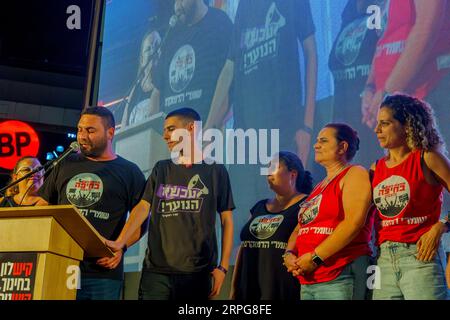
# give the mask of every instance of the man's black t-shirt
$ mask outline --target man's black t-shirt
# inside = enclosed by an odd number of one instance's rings
[[[361,94],[364,90],[371,68],[372,61],[378,39],[377,30],[371,30],[367,28],[367,17],[364,12],[360,13],[354,8],[352,13],[351,5],[356,6],[356,4],[349,3],[344,11],[341,29],[334,42],[329,58],[329,67],[334,79],[334,91],[333,122],[345,122],[352,126],[358,133],[360,140],[365,142],[361,145],[355,161],[367,167],[376,159],[383,156],[381,149],[375,147],[378,143],[376,136],[371,129],[361,122],[362,114],[361,109],[362,101]],[[345,19],[346,12],[349,17]]]
[[[142,199],[151,204],[151,216],[149,224],[148,247],[147,255],[144,262],[144,269],[151,272],[174,274],[181,274],[207,271],[216,265],[218,256],[217,243],[215,228],[216,213],[234,209],[234,205],[228,173],[223,165],[217,164],[195,164],[188,168],[183,165],[178,165],[169,160],[158,161],[153,169],[146,186]]]
[[[78,208],[99,233],[107,239],[114,240],[118,237],[125,223],[129,211],[139,202],[145,183],[145,179],[141,171],[135,164],[120,157],[110,161],[91,161],[81,154],[74,154],[65,159],[50,174],[39,191],[39,195],[51,204],[71,204]],[[120,265],[114,270],[109,270],[96,265],[96,259],[86,259],[80,265],[83,276],[89,278],[102,278],[123,279],[123,258]]]
[[[244,226],[241,231],[241,255],[238,269],[236,271],[236,280],[237,282],[235,296],[236,300],[299,300],[300,294],[300,288],[299,281],[290,274],[283,265],[282,255],[284,252],[289,238],[297,224],[297,216],[301,202],[306,198],[304,198],[282,211],[276,213],[270,212],[266,209],[267,200],[259,201],[251,210],[251,218]]]
[[[303,113],[299,107],[302,103],[301,98],[300,57],[298,43],[306,39],[315,32],[309,2],[305,0],[247,0],[240,2],[237,10],[234,29],[228,59],[234,62],[234,112],[235,127],[244,128],[279,128],[293,126],[300,127]]]
[[[160,92],[160,110],[166,113],[182,107],[189,107],[197,111],[200,115],[202,120],[206,121],[209,111],[217,80],[225,62],[230,42],[232,30],[232,22],[225,13],[220,10],[209,7],[206,15],[197,23],[191,26],[179,24],[172,30],[171,29],[161,50],[161,57],[154,69],[153,78],[154,85]]]
[[[361,99],[360,95],[364,89],[369,74],[376,45],[378,38],[376,31],[367,29],[367,18],[364,14],[351,21],[347,21],[342,27],[335,41],[329,57],[329,67],[333,74],[335,91],[334,98],[334,112],[336,120],[342,121],[346,120],[356,124],[361,122]]]

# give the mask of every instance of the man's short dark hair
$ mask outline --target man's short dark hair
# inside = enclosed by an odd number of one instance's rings
[[[81,116],[86,115],[95,115],[101,118],[102,118],[104,124],[107,129],[111,128],[115,128],[115,120],[113,115],[111,111],[105,107],[102,107],[97,106],[93,107],[89,107],[84,110],[81,114]]]
[[[169,113],[165,118],[166,119],[167,119],[171,117],[177,116],[186,120],[193,121],[201,121],[200,115],[194,110],[190,108],[180,108]]]

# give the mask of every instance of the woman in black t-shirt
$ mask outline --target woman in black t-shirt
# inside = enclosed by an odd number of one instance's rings
[[[242,300],[299,300],[300,294],[299,282],[287,272],[283,265],[282,255],[285,250],[289,237],[297,224],[297,215],[300,204],[312,190],[312,178],[310,173],[304,169],[301,161],[294,153],[283,151],[279,154],[279,161],[272,160],[270,171],[267,177],[268,185],[275,193],[274,198],[258,201],[250,211],[252,215],[241,231],[241,244],[235,265],[231,294],[231,299]]]
[[[34,206],[37,201],[37,192],[43,183],[43,172],[41,170],[35,174],[20,182],[16,185],[8,189],[4,198],[0,198],[0,207]],[[41,165],[38,159],[29,155],[18,160],[11,175],[11,182],[19,179]]]

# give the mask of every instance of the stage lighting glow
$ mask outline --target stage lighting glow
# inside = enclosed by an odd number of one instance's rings
[[[52,152],[47,152],[46,156],[46,160],[49,161],[54,159],[55,158]]]

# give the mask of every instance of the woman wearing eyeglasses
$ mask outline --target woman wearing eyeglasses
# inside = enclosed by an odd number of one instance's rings
[[[8,192],[4,198],[0,198],[0,207],[34,206],[38,200],[37,192],[43,183],[43,174],[41,170],[33,175],[23,180],[13,187],[8,190]],[[15,181],[19,179],[41,165],[38,159],[29,155],[18,160],[13,170],[11,177],[11,182]]]
[[[367,215],[371,204],[371,189],[368,171],[364,168],[350,163],[359,148],[359,140],[355,131],[346,124],[332,123],[327,125],[320,131],[314,146],[315,152],[315,161],[326,169],[327,175],[314,189],[302,205],[298,214],[298,226],[290,237],[284,259],[284,263],[290,272],[299,279],[301,286],[301,300],[341,300],[362,299],[366,298],[367,290],[367,268],[370,263],[371,250],[369,245],[373,221],[373,215]]]

